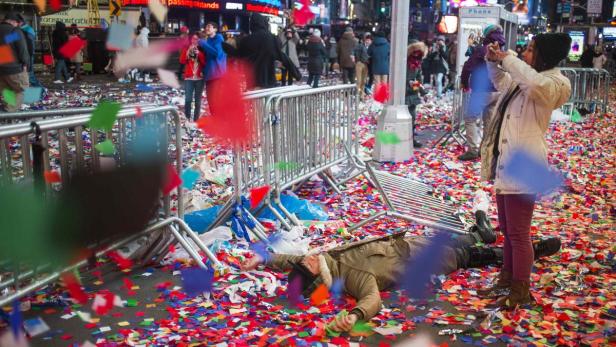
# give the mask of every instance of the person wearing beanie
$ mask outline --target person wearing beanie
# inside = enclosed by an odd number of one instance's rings
[[[318,87],[320,77],[323,71],[324,62],[327,58],[327,53],[324,42],[321,38],[321,33],[319,29],[315,29],[309,39],[306,47],[308,55],[308,66],[307,66],[309,75],[307,83],[314,88]]]
[[[503,289],[508,290],[508,294],[497,299],[493,306],[508,309],[531,302],[530,287],[530,276],[533,265],[533,249],[530,236],[530,230],[536,195],[541,193],[519,183],[507,175],[505,168],[514,153],[521,151],[547,165],[547,146],[545,138],[553,110],[557,109],[570,99],[571,91],[570,80],[562,74],[557,66],[568,54],[572,39],[565,33],[543,33],[535,36],[523,54],[523,59],[519,59],[513,51],[503,52],[499,43],[495,42],[488,46],[486,57],[489,77],[495,87],[501,94],[481,146],[481,179],[494,182],[499,224],[505,238],[504,245],[504,259],[498,279],[493,287],[481,291],[480,295],[488,295]]]
[[[407,63],[406,86],[405,100],[410,114],[412,118],[413,146],[416,148],[420,148],[423,144],[416,140],[416,106],[422,103],[422,97],[427,94],[423,86],[422,66],[422,62],[426,55],[428,50],[426,45],[422,41],[412,40],[407,49]]]
[[[481,142],[483,126],[488,123],[499,95],[489,79],[485,59],[488,45],[497,42],[501,48],[505,45],[505,39],[502,28],[497,25],[488,25],[483,32],[483,40],[482,45],[478,46],[474,49],[472,54],[464,64],[461,74],[461,88],[465,91],[471,91],[464,96],[468,98],[464,112],[465,134],[467,145],[467,151],[457,158],[463,161],[476,160],[479,156],[479,147]]]
[[[21,15],[15,12],[10,12],[5,15],[3,20],[0,24],[0,44],[9,47],[12,53],[13,58],[0,65],[0,90],[4,91],[6,89],[12,91],[15,95],[14,102],[4,99],[7,112],[14,112],[19,110],[23,102],[24,90],[29,87],[28,67],[30,60],[26,38],[22,30],[19,28]]]

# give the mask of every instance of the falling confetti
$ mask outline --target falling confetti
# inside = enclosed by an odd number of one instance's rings
[[[101,101],[97,106],[92,115],[89,121],[88,126],[94,129],[98,129],[107,131],[111,131],[115,122],[117,118],[118,113],[121,108],[121,104],[116,102],[105,101]]]

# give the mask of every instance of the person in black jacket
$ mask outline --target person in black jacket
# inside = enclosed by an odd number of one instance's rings
[[[57,21],[55,27],[54,31],[52,33],[52,44],[53,48],[52,52],[54,57],[56,61],[55,72],[55,79],[53,83],[58,84],[64,83],[61,78],[64,77],[67,83],[70,83],[73,79],[69,74],[67,64],[67,60],[59,51],[61,47],[68,42],[68,35],[66,31],[66,27],[64,23]]]
[[[269,26],[267,18],[257,13],[252,13],[250,19],[250,34],[239,41],[236,48],[223,42],[224,51],[231,56],[235,56],[239,58],[243,58],[250,62],[253,68],[254,76],[254,86],[248,87],[268,88],[275,87],[277,82],[275,76],[275,60],[282,61],[280,40],[268,30]]]
[[[580,61],[581,67],[586,68],[593,68],[594,48],[590,45],[586,45],[584,50],[580,58]]]
[[[5,99],[6,109],[9,112],[14,112],[18,110],[23,102],[23,92],[29,85],[29,81],[27,69],[30,60],[27,48],[26,39],[22,31],[19,27],[19,14],[10,11],[5,17],[0,26],[0,40],[1,46],[9,46],[11,51],[12,57],[8,57],[6,53],[2,53],[2,64],[0,64],[0,91],[7,89],[12,91],[15,95],[14,100],[9,100]]]
[[[447,51],[446,52],[445,38],[442,36],[438,36],[432,52],[427,58],[431,65],[433,75],[434,74],[437,93],[436,91],[436,97],[439,98],[442,96],[443,86],[443,82],[444,76],[448,74]]]
[[[308,84],[314,88],[318,87],[320,76],[322,74],[324,61],[326,60],[327,54],[323,40],[321,38],[321,33],[319,29],[315,29],[312,34],[308,41],[307,47],[308,57],[308,73],[309,71]]]

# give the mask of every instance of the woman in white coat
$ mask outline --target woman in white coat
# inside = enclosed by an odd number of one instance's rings
[[[503,265],[496,284],[491,288],[479,291],[479,295],[494,296],[506,294],[499,297],[494,306],[505,308],[513,308],[519,305],[530,303],[530,276],[533,263],[533,249],[530,236],[531,221],[537,192],[516,182],[506,175],[505,166],[516,151],[520,150],[547,164],[547,144],[545,139],[552,112],[564,104],[570,98],[571,86],[569,81],[556,66],[567,56],[571,40],[568,35],[560,33],[535,35],[520,60],[514,51],[502,52],[497,43],[490,46],[486,57],[489,75],[495,87],[501,94],[491,121],[489,129],[484,136],[481,148],[482,167],[481,172],[483,180],[494,180],[500,229],[505,236]]]

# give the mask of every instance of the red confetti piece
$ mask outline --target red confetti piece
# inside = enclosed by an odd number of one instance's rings
[[[299,26],[303,26],[305,25],[315,17],[315,14],[311,11],[309,7],[310,5],[310,1],[308,0],[302,0],[301,3],[302,6],[300,10],[294,9],[293,14],[293,19],[295,24]]]
[[[141,107],[137,106],[135,109],[136,113],[136,118],[141,118],[143,115]]]
[[[169,253],[175,253],[176,249],[175,245],[174,244],[170,244],[169,247]]]
[[[80,304],[84,304],[87,302],[88,298],[87,294],[83,290],[80,284],[72,273],[66,273],[62,275],[62,279],[71,297]]]
[[[62,46],[59,50],[60,54],[64,56],[65,58],[70,59],[76,55],[85,45],[86,41],[78,37],[74,37],[71,39]]]
[[[116,251],[112,251],[107,254],[110,259],[117,264],[120,269],[122,270],[126,270],[131,268],[133,264],[131,260],[126,258],[122,256]]]
[[[60,183],[62,180],[60,174],[56,171],[45,171],[44,174],[44,178],[46,183]]]
[[[253,209],[257,207],[261,202],[270,190],[270,186],[264,186],[260,187],[254,188],[250,190],[250,200],[251,208]]]
[[[250,111],[246,101],[242,95],[242,85],[251,85],[252,78],[251,71],[253,70],[242,66],[230,68],[221,78],[214,81],[208,95],[209,107],[212,114],[208,117],[201,117],[197,122],[197,126],[204,132],[212,137],[216,143],[223,145],[230,143],[237,144],[245,144],[251,141],[254,130],[253,126],[255,113]]]
[[[131,280],[127,278],[123,278],[124,286],[126,289],[131,290],[134,285],[134,284]]]
[[[380,103],[384,103],[388,101],[390,97],[389,86],[389,85],[385,83],[381,83],[376,86],[374,94],[374,100]]]
[[[114,304],[115,296],[113,293],[106,291],[101,291],[96,295],[93,305],[92,303],[92,308],[97,315],[105,315],[114,308]]]
[[[12,46],[6,45],[0,45],[0,64],[8,64],[14,62],[15,60],[11,47]]]
[[[61,339],[67,341],[65,340],[69,340],[73,338],[73,336],[69,334],[65,334],[61,336]]]
[[[329,298],[329,293],[328,289],[324,284],[320,284],[314,291],[311,295],[310,298],[311,304],[315,306],[321,305],[323,303]]]
[[[163,187],[163,195],[165,196],[169,195],[170,192],[177,187],[182,183],[182,181],[174,167],[170,164],[168,164],[167,167],[167,175],[165,183]]]
[[[54,11],[58,11],[61,10],[62,6],[61,4],[61,0],[50,0],[49,2],[50,6]]]

